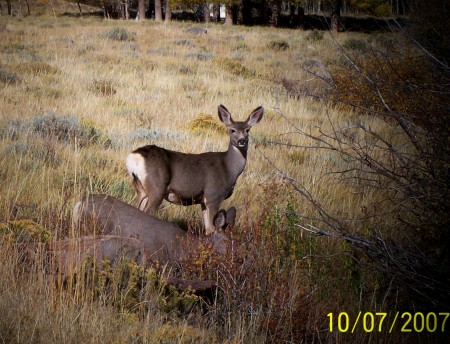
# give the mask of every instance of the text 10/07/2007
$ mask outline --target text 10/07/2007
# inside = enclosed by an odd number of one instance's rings
[[[440,313],[430,312],[425,314],[420,312],[410,313],[412,312],[396,312],[393,316],[385,312],[364,312],[360,311],[353,322],[347,312],[339,312],[335,318],[333,313],[328,313],[327,316],[329,319],[329,331],[332,332],[336,329],[340,332],[345,333],[349,332],[354,334],[360,326],[365,333],[376,332],[382,332],[387,325],[390,333],[399,330],[404,333],[413,332],[419,333],[424,332],[434,333],[435,332],[445,332],[446,322],[450,314],[449,312],[438,312]]]

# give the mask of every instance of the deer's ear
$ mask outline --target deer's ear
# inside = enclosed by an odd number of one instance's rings
[[[262,118],[263,117],[264,109],[261,105],[254,110],[252,112],[249,116],[246,122],[247,122],[248,125],[253,126],[259,122]]]
[[[229,227],[234,227],[236,216],[236,208],[233,206],[226,211],[226,222]]]
[[[213,222],[216,229],[222,229],[225,227],[226,223],[226,218],[227,214],[226,214],[225,210],[222,209],[218,211],[218,212],[214,217]]]
[[[219,105],[218,110],[218,114],[219,118],[225,125],[229,126],[233,124],[234,123],[233,121],[230,113],[225,106],[221,105]]]

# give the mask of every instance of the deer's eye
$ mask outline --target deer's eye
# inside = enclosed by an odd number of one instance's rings
[[[250,130],[249,128],[247,129],[245,129],[245,133],[247,133],[248,134]]]
[[[230,129],[231,133],[234,133],[232,134],[236,133],[236,130],[235,129]]]

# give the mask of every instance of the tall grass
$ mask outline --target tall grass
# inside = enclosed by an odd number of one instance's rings
[[[297,96],[298,90],[325,90],[326,84],[307,73],[304,66],[319,69],[340,58],[328,34],[315,40],[307,33],[282,29],[231,27],[208,24],[208,35],[191,35],[185,31],[192,24],[178,23],[159,25],[152,22],[113,22],[92,18],[77,19],[45,15],[20,19],[0,17],[0,24],[6,27],[0,43],[0,221],[8,234],[15,221],[31,220],[51,233],[51,240],[76,234],[71,226],[71,208],[83,193],[94,192],[111,194],[127,202],[134,203],[134,193],[123,162],[129,152],[140,145],[151,144],[185,152],[217,151],[226,149],[228,143],[216,117],[217,106],[224,103],[236,119],[244,119],[258,104],[266,108],[264,119],[252,130],[247,167],[237,183],[234,194],[222,207],[237,206],[239,223],[231,234],[234,248],[225,258],[212,255],[207,245],[197,252],[176,271],[158,267],[146,271],[138,267],[107,268],[97,272],[104,280],[81,275],[74,288],[59,285],[45,271],[45,260],[37,253],[33,261],[24,260],[20,247],[4,239],[0,249],[0,339],[5,342],[134,342],[157,343],[346,342],[378,341],[385,337],[393,343],[401,337],[399,333],[366,335],[361,329],[351,336],[329,332],[326,313],[390,310],[391,305],[384,301],[381,277],[358,268],[342,241],[317,237],[299,230],[296,223],[312,223],[313,206],[293,191],[277,168],[296,179],[315,194],[318,202],[332,212],[350,219],[362,218],[368,208],[383,210],[382,194],[358,192],[358,187],[329,175],[330,171],[349,166],[335,154],[301,148],[315,143],[306,136],[294,135],[286,119],[307,132],[315,135],[332,129],[332,123],[355,123],[360,121],[394,139],[402,139],[380,120],[364,117]],[[164,287],[164,278],[171,275],[217,280],[219,287],[209,305],[189,292],[182,294]],[[199,208],[165,204],[157,216],[186,223],[195,228],[202,226]],[[355,46],[368,37],[361,34],[341,34],[338,40]],[[114,32],[131,39],[124,40],[109,39]]]

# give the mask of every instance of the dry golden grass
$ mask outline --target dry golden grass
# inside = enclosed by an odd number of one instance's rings
[[[308,133],[331,130],[331,122],[343,124],[361,121],[391,137],[396,135],[380,121],[329,108],[318,102],[293,96],[292,89],[319,89],[325,87],[303,70],[302,65],[312,65],[317,71],[338,57],[330,36],[326,34],[322,41],[310,41],[307,32],[267,28],[227,27],[207,23],[208,34],[200,36],[185,33],[192,23],[155,24],[149,20],[143,23],[42,15],[23,18],[0,17],[0,25],[5,27],[0,44],[0,98],[0,224],[29,219],[50,230],[53,239],[72,234],[71,208],[82,194],[89,192],[108,193],[128,202],[134,202],[134,193],[123,162],[130,151],[144,144],[155,144],[171,149],[194,153],[225,150],[229,142],[216,119],[217,105],[224,104],[236,119],[243,120],[259,104],[266,108],[265,118],[252,129],[247,167],[237,182],[234,194],[222,207],[236,206],[238,210],[238,237],[251,246],[251,235],[263,242],[278,235],[265,233],[282,223],[292,230],[292,223],[286,220],[285,213],[292,208],[307,221],[313,212],[312,206],[294,193],[277,169],[298,180],[329,212],[353,219],[362,216],[365,210],[379,204],[382,195],[366,192],[327,173],[347,166],[335,154],[295,147],[315,144],[305,136],[295,134],[286,119]],[[220,311],[212,308],[211,315],[228,308],[228,317],[210,317],[197,311],[180,317],[169,315],[157,307],[158,292],[148,293],[144,311],[135,312],[121,309],[87,294],[78,299],[69,292],[52,286],[39,268],[31,274],[21,273],[19,260],[4,244],[0,249],[1,268],[0,295],[0,332],[7,328],[9,333],[0,333],[0,339],[32,343],[36,337],[42,342],[249,343],[299,339],[299,334],[291,333],[273,319],[283,310],[283,318],[295,323],[299,311],[306,312],[300,319],[312,326],[300,334],[306,341],[320,338],[334,342],[346,342],[342,337],[327,335],[326,312],[353,312],[362,304],[372,311],[386,306],[369,298],[361,300],[357,292],[351,291],[352,260],[342,255],[336,261],[323,264],[309,257],[319,253],[345,253],[342,242],[325,239],[314,239],[303,232],[296,247],[298,263],[279,257],[266,263],[279,265],[278,276],[267,275],[266,296],[274,302],[256,307],[247,292],[239,296],[248,303],[236,308],[236,300],[225,300]],[[200,208],[165,204],[158,216],[169,219],[184,220],[200,226]],[[116,26],[127,31],[131,38],[124,41],[105,38]],[[343,43],[347,38],[367,39],[363,34],[342,34],[336,39]],[[255,289],[261,272],[249,271],[249,279]],[[289,49],[271,49],[271,42],[288,42]],[[54,126],[43,127],[46,116],[57,118]],[[275,256],[279,247],[274,244],[269,252]],[[280,280],[288,285],[271,285]],[[306,296],[309,292],[316,301],[312,302]],[[297,305],[308,300],[310,306]]]

